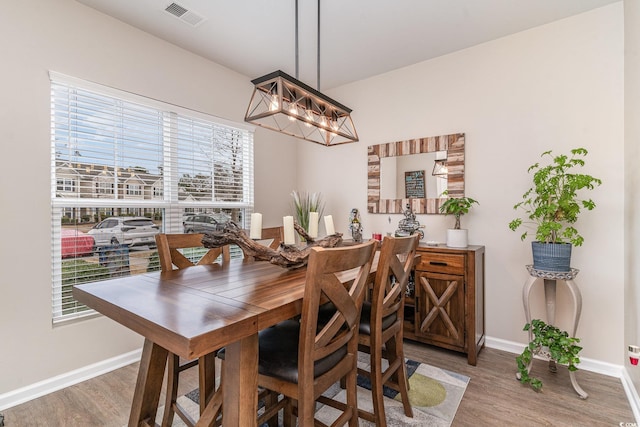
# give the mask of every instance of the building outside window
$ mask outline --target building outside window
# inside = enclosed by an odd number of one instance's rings
[[[223,214],[243,227],[248,214],[253,210],[253,128],[248,126],[51,72],[52,178],[52,249],[53,288],[52,309],[54,322],[86,315],[94,312],[72,298],[73,285],[107,279],[121,275],[138,274],[159,269],[155,240],[157,232],[184,233],[183,223],[189,212]]]

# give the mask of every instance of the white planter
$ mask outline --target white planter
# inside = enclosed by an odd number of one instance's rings
[[[447,240],[446,244],[448,247],[459,248],[466,248],[468,245],[468,229],[447,229]]]

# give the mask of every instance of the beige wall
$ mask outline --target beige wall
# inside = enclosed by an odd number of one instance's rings
[[[583,357],[620,365],[624,363],[624,270],[623,221],[624,217],[623,52],[623,13],[622,2],[336,89],[329,94],[354,110],[353,118],[360,137],[360,143],[324,149],[309,145],[300,151],[300,158],[318,158],[318,166],[309,169],[299,177],[308,189],[328,194],[328,212],[333,214],[337,231],[346,232],[349,210],[354,207],[361,210],[365,237],[375,232],[394,231],[402,215],[366,215],[366,150],[369,145],[412,138],[466,132],[466,194],[481,202],[468,216],[463,217],[463,227],[468,228],[470,243],[486,245],[486,330],[489,337],[523,344],[527,336],[521,331],[525,320],[521,300],[521,290],[527,275],[524,265],[531,262],[529,242],[524,243],[506,225],[516,214],[512,209],[529,185],[528,166],[536,162],[542,152],[551,149],[561,153],[578,146],[589,149],[586,171],[602,179],[604,184],[592,195],[598,207],[581,218],[578,224],[585,238],[585,245],[574,250],[573,265],[581,270],[577,280],[583,295],[583,314],[578,333],[584,346]],[[452,226],[454,218],[418,214],[418,220],[427,227],[425,240],[445,241],[445,229]],[[536,294],[538,317],[544,315],[540,294]],[[558,313],[558,322],[569,330],[566,314]],[[567,294],[561,286],[558,297],[561,304],[568,301]]]
[[[630,195],[638,190],[638,172],[625,182],[624,153],[637,156],[638,129],[626,128],[626,145],[623,133],[623,21],[622,2],[610,6],[334,90],[329,94],[354,109],[354,119],[361,139],[359,143],[327,148],[257,129],[255,137],[256,171],[256,210],[264,213],[264,226],[278,225],[289,209],[291,189],[323,192],[338,231],[346,232],[349,209],[359,207],[364,221],[364,234],[393,231],[402,215],[366,215],[366,145],[417,137],[466,132],[467,194],[481,202],[462,222],[470,231],[470,242],[487,246],[487,334],[496,339],[525,342],[520,294],[526,275],[523,265],[530,262],[530,249],[506,228],[514,213],[511,209],[529,183],[526,169],[546,149],[564,151],[580,145],[589,149],[588,171],[605,181],[593,197],[599,207],[579,220],[587,242],[575,251],[574,265],[582,270],[577,279],[584,296],[583,318],[578,333],[583,340],[585,357],[620,365],[626,360],[624,345],[628,340],[638,340],[638,272],[628,268],[625,289],[623,232],[639,234],[632,222],[622,225],[640,206]],[[4,5],[0,20],[0,54],[4,59],[0,74],[5,83],[0,104],[0,139],[5,154],[0,159],[0,234],[0,336],[3,348],[0,366],[0,394],[139,348],[141,338],[103,317],[58,327],[51,326],[50,227],[49,69],[241,122],[252,87],[247,78],[145,34],[70,0],[24,0]],[[442,241],[453,218],[420,214],[417,219],[426,225],[426,239]],[[627,114],[639,111],[637,98],[633,103],[627,87]],[[18,189],[10,184],[27,169],[30,177]],[[637,248],[631,246],[626,257],[628,266],[637,258]],[[625,217],[623,188],[625,184],[628,204]],[[637,61],[628,66],[638,75]],[[565,293],[560,292],[560,302],[568,300]],[[636,27],[627,39],[638,36]]]
[[[625,289],[625,344],[640,345],[640,267],[638,263],[640,256],[640,169],[638,165],[640,158],[640,94],[640,3],[635,0],[624,0],[625,27],[625,208],[625,222],[626,248],[625,261],[626,266]],[[625,365],[635,385],[636,391],[640,394],[640,370],[638,366],[632,367],[625,356]]]
[[[51,325],[50,194],[50,93],[48,69],[241,122],[252,90],[249,79],[105,16],[72,0],[23,0],[5,3],[0,18],[1,57],[0,78],[4,83],[0,100],[0,139],[3,151],[0,163],[0,278],[0,394],[50,378],[139,348],[142,342],[139,336],[102,317],[56,327]],[[258,130],[255,135],[256,169],[256,208],[265,212],[264,225],[270,225],[288,211],[290,186],[281,189],[271,183],[290,183],[296,180],[295,146],[291,140],[272,132]]]

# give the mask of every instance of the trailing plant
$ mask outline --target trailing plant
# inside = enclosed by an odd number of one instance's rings
[[[460,220],[461,216],[467,214],[474,203],[479,204],[477,201],[469,197],[461,197],[457,198],[448,198],[440,207],[440,212],[449,215],[454,215],[455,219],[455,223],[454,228],[456,230],[461,228]],[[449,193],[445,191],[441,194],[445,196]]]
[[[565,331],[563,331],[552,325],[548,325],[543,321],[535,318],[531,323],[527,323],[523,330],[528,332],[530,329],[533,335],[533,339],[523,351],[520,355],[516,357],[520,382],[524,384],[529,384],[536,391],[540,391],[543,385],[541,380],[530,376],[528,368],[534,356],[539,353],[543,353],[560,364],[568,366],[569,371],[575,371],[579,369],[575,366],[580,363],[579,352],[583,349],[576,344],[580,342],[579,338],[572,337]]]
[[[322,199],[321,193],[315,193],[299,192],[295,190],[291,193],[293,200],[293,209],[296,221],[300,225],[308,232],[309,218],[309,212],[317,212],[321,217],[324,209],[324,202]]]
[[[584,157],[589,153],[583,148],[571,149],[571,156],[563,155],[554,156],[551,151],[544,152],[541,157],[550,160],[549,164],[542,166],[537,162],[528,168],[529,173],[533,172],[533,186],[524,193],[521,201],[514,206],[515,210],[521,209],[525,213],[524,218],[516,218],[509,223],[509,228],[515,232],[522,225],[535,226],[535,240],[546,243],[570,243],[576,246],[582,246],[584,239],[573,225],[577,221],[582,208],[591,210],[596,206],[592,199],[581,199],[577,196],[580,190],[592,190],[601,184],[601,180],[590,175],[573,173],[574,168],[585,166]],[[521,240],[525,239],[529,233],[525,231],[521,236]]]

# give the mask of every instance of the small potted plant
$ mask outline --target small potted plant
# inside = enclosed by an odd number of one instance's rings
[[[532,225],[535,229],[535,240],[532,245],[535,269],[559,272],[570,271],[571,246],[581,246],[584,240],[574,225],[578,218],[582,208],[591,210],[596,206],[592,199],[580,199],[578,193],[584,190],[592,190],[601,184],[601,180],[590,175],[574,173],[575,168],[585,166],[584,158],[588,152],[583,148],[571,149],[571,155],[553,155],[551,151],[544,152],[541,157],[549,160],[548,164],[543,166],[537,163],[529,167],[528,172],[533,172],[533,186],[524,193],[520,202],[515,205],[514,209],[524,211],[524,218],[516,218],[509,223],[509,228],[514,231],[523,225]],[[522,241],[529,234],[525,231],[521,236]]]
[[[477,201],[469,197],[460,197],[458,198],[448,198],[440,207],[440,212],[449,215],[454,215],[456,221],[453,229],[447,229],[447,246],[459,248],[463,248],[468,246],[468,229],[461,229],[461,225],[460,220],[462,215],[467,214],[474,203],[479,204]],[[443,192],[443,196],[448,195],[447,191]]]
[[[530,367],[534,356],[540,354],[568,367],[569,371],[574,371],[578,370],[576,365],[580,363],[579,352],[583,349],[578,345],[580,338],[570,337],[568,333],[535,318],[531,323],[527,323],[524,328],[525,331],[529,331],[533,337],[528,345],[516,359],[518,370],[517,376],[521,383],[530,385],[535,391],[540,391],[543,385],[541,380],[530,376]]]

